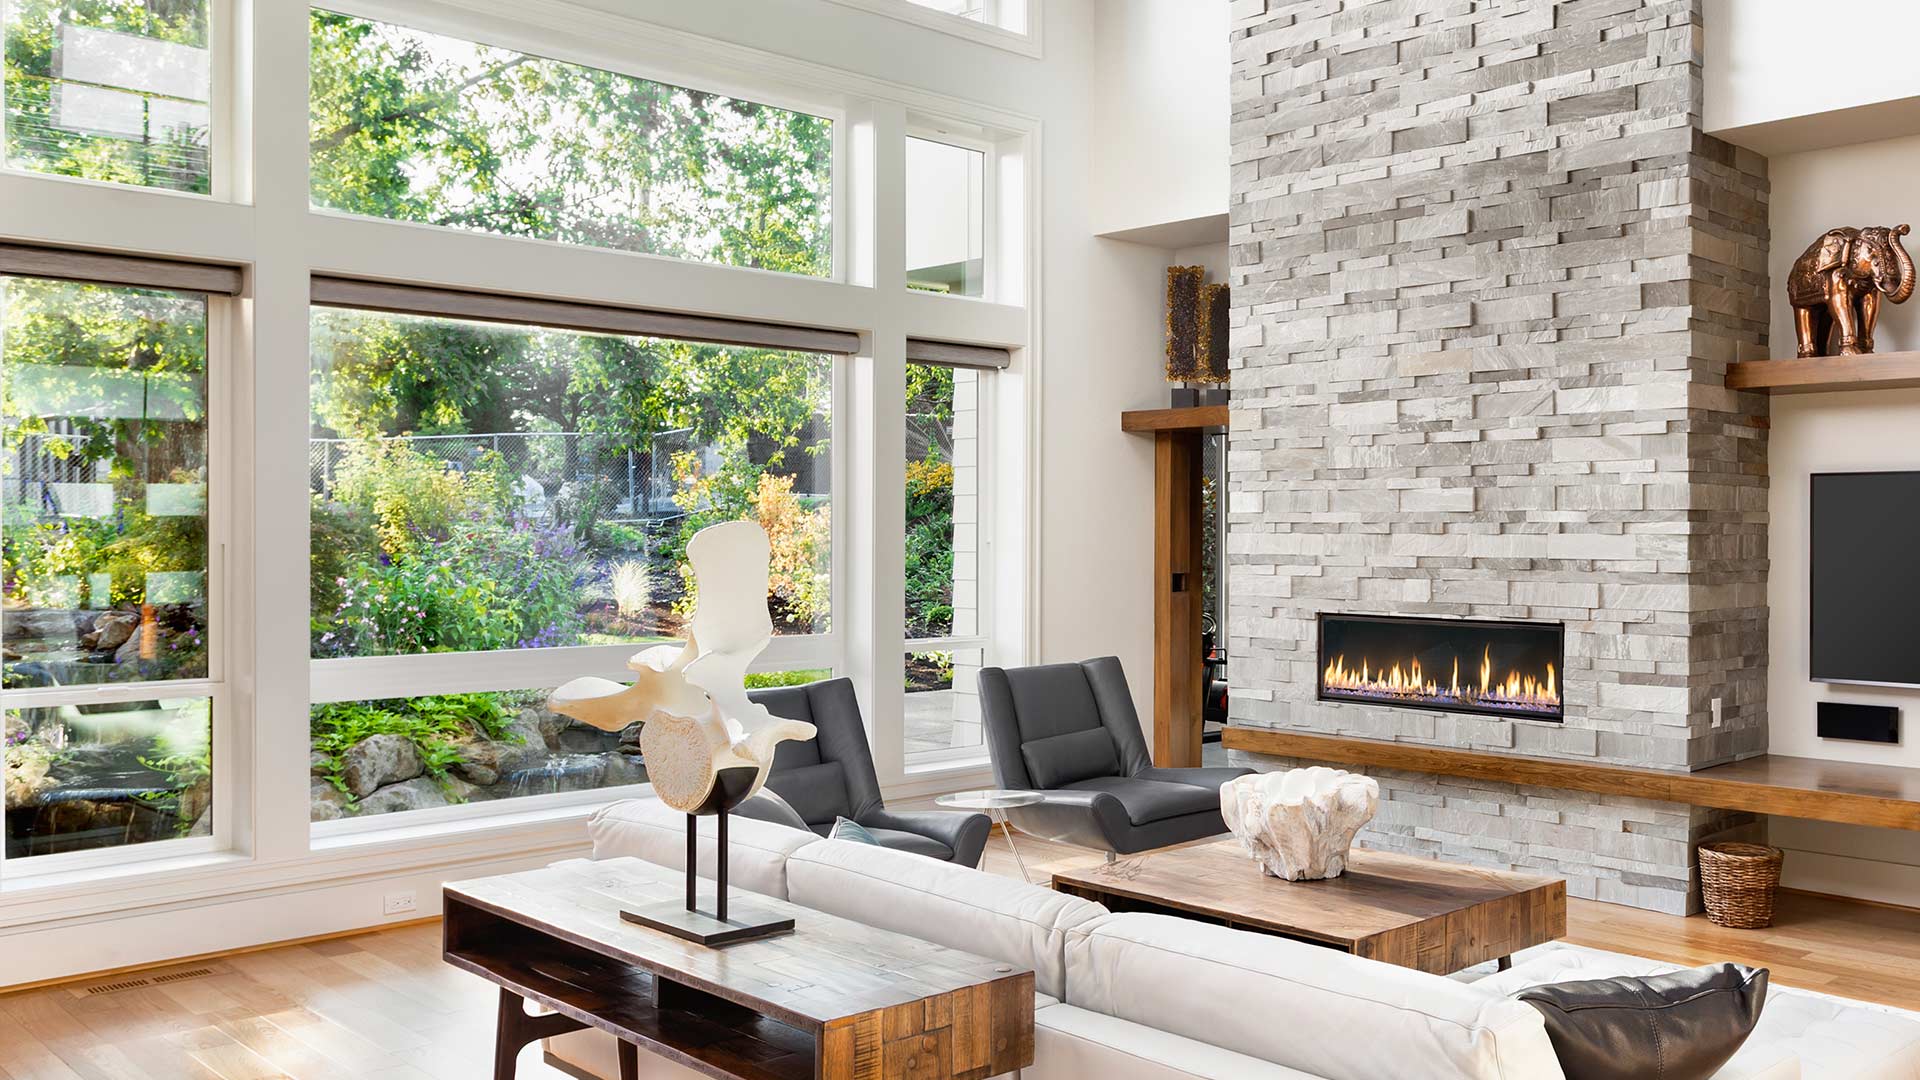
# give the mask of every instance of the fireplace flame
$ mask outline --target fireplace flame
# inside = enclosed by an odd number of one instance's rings
[[[1489,646],[1483,649],[1478,686],[1460,687],[1459,658],[1453,657],[1451,675],[1445,687],[1424,674],[1418,659],[1392,663],[1376,670],[1369,657],[1362,657],[1357,668],[1349,667],[1344,654],[1335,657],[1322,672],[1322,684],[1326,692],[1340,696],[1439,705],[1453,704],[1466,706],[1557,713],[1561,706],[1555,665],[1546,663],[1542,674],[1508,671],[1495,676]]]

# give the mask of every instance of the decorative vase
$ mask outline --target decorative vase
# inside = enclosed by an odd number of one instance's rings
[[[1221,795],[1224,823],[1268,875],[1287,880],[1320,880],[1341,875],[1354,837],[1378,811],[1378,783],[1371,778],[1319,766],[1308,768],[1243,776],[1222,785]]]

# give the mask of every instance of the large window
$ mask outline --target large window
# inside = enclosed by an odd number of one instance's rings
[[[907,138],[907,276],[910,289],[976,297],[985,295],[986,237],[986,152],[929,139]]]
[[[976,676],[985,659],[981,604],[982,475],[980,449],[981,385],[989,373],[971,368],[909,362],[907,366],[906,435],[906,529],[906,744],[909,761],[977,755],[983,745]]]
[[[219,629],[209,620],[209,515],[208,302],[205,296],[0,275],[0,548],[4,553],[3,653],[6,857],[17,858],[207,834],[211,831],[211,645]]]
[[[820,276],[831,275],[832,122],[825,118],[318,10],[311,22],[311,192],[313,205],[343,212]]]
[[[5,160],[13,168],[206,194],[211,187],[209,0],[6,0],[0,34],[4,40]]]
[[[320,307],[312,323],[312,656],[323,659],[629,645],[679,638],[696,601],[685,546],[699,528],[748,517],[764,526],[773,547],[768,608],[780,635],[824,634],[831,618],[831,360],[818,354]],[[325,817],[639,782],[637,768],[620,767],[634,743],[546,713],[544,690],[320,703],[311,714],[316,768],[334,794],[315,786],[314,814]],[[570,653],[553,664],[554,684],[580,672],[581,653]],[[488,679],[482,657],[472,678]]]

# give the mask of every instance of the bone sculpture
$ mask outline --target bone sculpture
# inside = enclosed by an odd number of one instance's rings
[[[551,710],[609,732],[642,722],[640,745],[650,782],[662,803],[688,814],[690,843],[696,815],[717,815],[720,852],[716,921],[727,924],[726,855],[726,813],[761,789],[780,741],[812,738],[817,730],[809,723],[778,718],[748,698],[743,679],[749,666],[771,640],[772,624],[766,603],[770,547],[763,529],[753,521],[737,521],[704,528],[687,545],[699,597],[684,645],[658,645],[635,653],[627,663],[637,676],[631,685],[591,676],[574,679],[555,690],[548,701]],[[745,927],[737,921],[719,930],[691,926],[691,920],[653,911],[623,917],[707,944],[722,944],[793,928],[791,919]],[[686,911],[695,915],[695,868],[689,858]]]
[[[1341,875],[1355,834],[1377,813],[1378,785],[1374,779],[1319,766],[1309,768],[1242,776],[1221,785],[1222,813],[1226,825],[1267,874],[1286,880],[1319,880]]]

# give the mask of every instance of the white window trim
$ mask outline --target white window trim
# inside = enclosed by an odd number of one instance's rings
[[[307,821],[307,707],[315,680],[331,679],[307,657],[305,568],[308,544],[304,485],[291,492],[264,474],[306,459],[305,362],[307,334],[306,277],[315,271],[716,315],[861,328],[871,355],[835,363],[835,516],[859,517],[869,535],[834,545],[834,626],[803,662],[852,676],[871,720],[898,720],[900,691],[875,673],[900,670],[898,582],[893,605],[862,605],[851,568],[877,544],[900,544],[900,519],[853,506],[863,485],[900,488],[904,464],[897,449],[870,460],[872,433],[848,405],[874,363],[897,365],[907,336],[1012,347],[1016,359],[992,395],[1002,419],[986,453],[1028,482],[1002,486],[992,531],[1002,553],[993,588],[995,661],[1028,663],[1038,632],[1038,295],[1009,304],[1039,279],[1040,122],[1029,116],[555,0],[352,0],[327,7],[784,107],[836,108],[835,275],[831,280],[314,212],[307,207],[305,140],[255,136],[306,125],[306,85],[283,74],[305,62],[307,7],[213,2],[246,9],[226,21],[240,48],[214,65],[216,86],[248,88],[230,96],[231,137],[215,142],[215,179],[227,200],[0,169],[0,236],[42,243],[247,265],[248,291],[233,307],[229,376],[209,385],[231,398],[231,545],[220,566],[229,598],[225,662],[228,749],[216,752],[216,851],[133,859],[126,848],[110,864],[0,879],[0,928],[25,928],[368,878],[379,874],[579,849],[579,822],[607,793],[578,806],[537,796],[438,823],[392,814],[390,828],[330,835]],[[856,126],[875,114],[896,170],[905,115],[951,117],[995,133],[1001,215],[989,228],[1001,247],[999,300],[953,305],[947,297],[901,296],[899,222],[872,219],[873,177],[860,177],[853,147]],[[888,794],[914,798],[985,776],[979,765],[907,770],[894,732],[894,758],[877,762]],[[877,637],[872,619],[891,617],[896,628]],[[875,205],[888,208],[899,195],[881,190]],[[765,667],[801,666],[797,654]]]
[[[921,6],[908,0],[831,0],[841,5],[915,25],[1036,59],[1044,57],[1043,29],[1045,0],[1026,0],[1025,28],[1017,30],[991,22],[983,22]]]
[[[910,289],[904,277],[898,286],[908,291],[934,298],[977,303],[1001,301],[1000,245],[1001,241],[998,228],[999,146],[992,140],[949,131],[932,122],[921,121],[910,125],[906,133],[908,138],[950,146],[982,154],[981,219],[982,278],[980,295],[976,297],[963,294],[942,294]],[[907,198],[911,202],[912,192],[908,191]]]
[[[234,391],[242,362],[235,338],[237,302],[228,296],[206,295],[203,376],[206,396],[207,528],[206,570],[207,674],[202,678],[128,681],[78,686],[0,689],[0,710],[161,700],[208,699],[212,834],[61,853],[9,858],[0,850],[0,885],[102,865],[133,865],[230,849],[241,836],[243,815],[251,789],[252,759],[243,709],[236,706],[234,674],[247,657],[245,642],[251,622],[238,595],[231,557],[246,500],[236,489],[251,447],[251,428],[236,406]],[[179,198],[178,191],[142,192]],[[128,289],[141,286],[115,285],[107,287]]]

